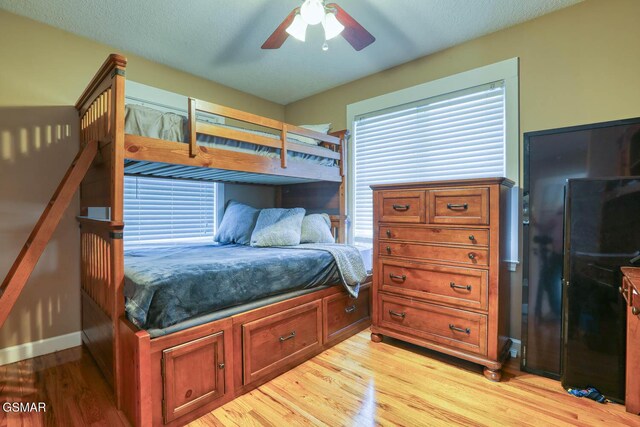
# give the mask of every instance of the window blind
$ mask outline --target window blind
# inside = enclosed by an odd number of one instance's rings
[[[125,247],[148,244],[169,244],[213,241],[216,221],[215,216],[215,184],[210,182],[129,176],[124,177],[124,241]]]
[[[505,175],[505,95],[503,82],[497,82],[355,117],[354,130],[354,235],[356,243],[370,242],[372,238],[372,193],[369,185],[377,184],[500,176]]]

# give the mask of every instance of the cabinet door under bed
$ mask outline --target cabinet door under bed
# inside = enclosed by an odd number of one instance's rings
[[[197,408],[221,398],[225,393],[224,331],[223,331],[163,350],[162,355],[163,387],[163,412],[164,422],[167,423]]]

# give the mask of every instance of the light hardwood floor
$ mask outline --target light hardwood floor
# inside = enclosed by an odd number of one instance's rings
[[[491,383],[485,379],[479,366],[447,357],[394,340],[376,344],[369,341],[369,332],[364,331],[255,390],[235,400],[192,423],[192,427],[225,425],[236,426],[275,426],[318,425],[343,426],[401,425],[405,426],[498,425],[574,425],[587,426],[640,425],[640,417],[626,413],[622,405],[602,404],[568,395],[556,381],[520,372],[515,362],[509,362],[502,383]],[[32,414],[24,418],[0,411],[0,426],[45,425],[101,425],[110,426],[126,425],[114,407],[113,397],[89,355],[78,347],[51,355],[0,367],[0,403],[9,399],[27,401],[47,401],[49,410],[44,414]]]

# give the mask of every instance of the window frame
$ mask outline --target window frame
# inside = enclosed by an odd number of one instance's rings
[[[519,199],[520,167],[519,90],[519,58],[516,57],[478,68],[371,98],[347,105],[347,128],[353,135],[355,117],[386,109],[448,94],[454,92],[499,81],[504,82],[505,102],[505,176],[516,183],[513,190],[510,211],[510,223],[511,235],[516,237],[511,239],[510,248],[507,255],[508,261],[514,264],[518,264],[520,258],[518,225],[519,221]],[[347,210],[347,215],[351,217],[355,211],[355,181],[354,172],[355,168],[354,139],[347,150],[347,186],[346,190]],[[354,228],[349,220],[347,231],[348,242],[353,243],[354,239]]]

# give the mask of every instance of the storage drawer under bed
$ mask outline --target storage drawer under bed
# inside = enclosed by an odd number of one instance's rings
[[[243,363],[243,384],[249,384],[283,368],[287,365],[293,365],[307,358],[308,355],[320,350],[322,346],[322,322],[321,301],[317,300],[279,313],[256,320],[242,325]]]
[[[361,329],[365,324],[369,325],[370,315],[370,287],[360,289],[358,297],[354,299],[345,293],[340,293],[323,298],[323,310],[325,318],[324,323],[324,344],[333,343],[349,336]]]

